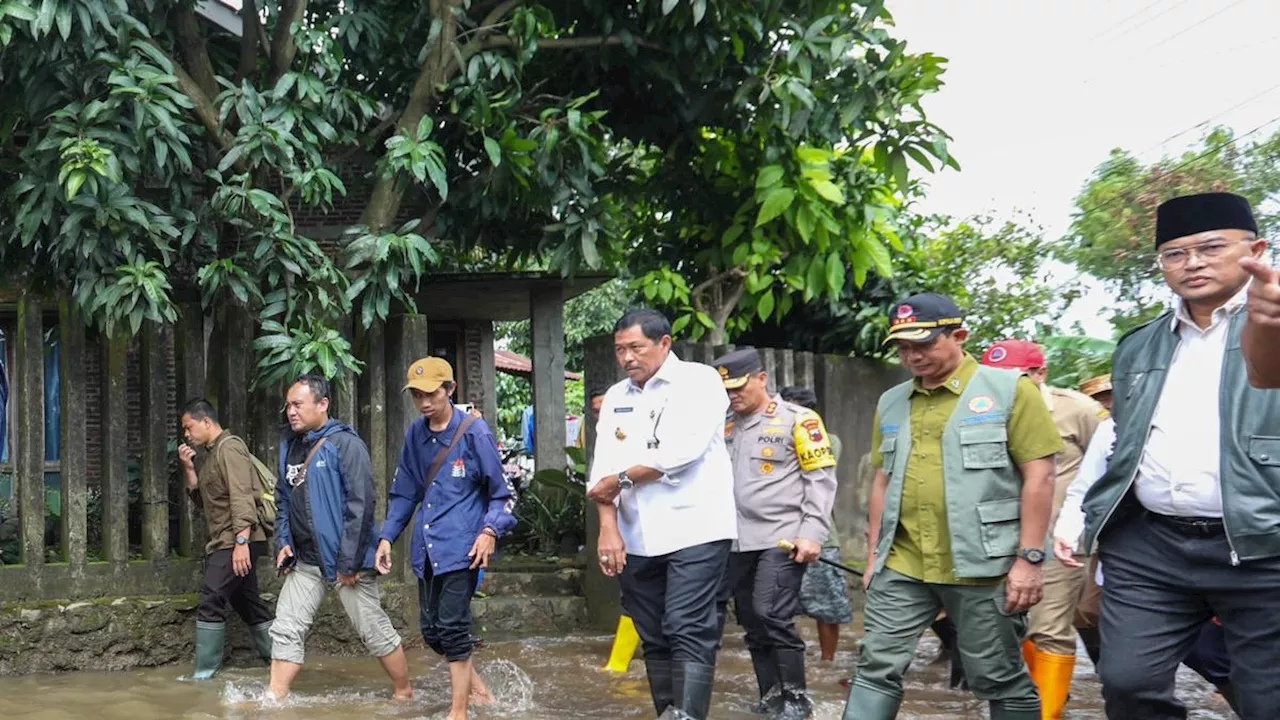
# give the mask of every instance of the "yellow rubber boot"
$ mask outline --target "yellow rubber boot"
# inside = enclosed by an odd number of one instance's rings
[[[614,673],[626,673],[640,641],[632,620],[628,615],[622,615],[619,619],[614,641],[608,662],[604,669]]]
[[[1062,655],[1034,650],[1035,664],[1032,677],[1038,687],[1041,700],[1041,720],[1060,720],[1071,686],[1076,657],[1072,655]]]
[[[1029,673],[1033,679],[1036,677],[1036,656],[1038,652],[1034,643],[1030,640],[1025,640],[1022,646],[1022,654]]]

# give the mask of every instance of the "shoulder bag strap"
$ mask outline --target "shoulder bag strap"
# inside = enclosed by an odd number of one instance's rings
[[[424,492],[429,489],[449,453],[456,445],[465,432],[476,419],[474,416],[468,415],[457,428],[449,444],[439,450],[434,458],[426,476],[424,483]]]

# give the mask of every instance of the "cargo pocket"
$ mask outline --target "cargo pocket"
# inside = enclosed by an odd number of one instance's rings
[[[1020,501],[1017,497],[1008,499],[987,501],[977,505],[983,547],[988,557],[1008,557],[1016,554],[1020,539]]]
[[[990,469],[1007,467],[1010,463],[1008,452],[1006,427],[1001,426],[960,427],[959,432],[963,466],[967,469]]]
[[[887,474],[891,475],[893,470],[896,453],[897,434],[883,436],[879,451],[882,456],[882,463],[881,468]]]
[[[1280,437],[1252,435],[1249,440],[1249,456],[1254,463],[1265,466],[1280,466]]]

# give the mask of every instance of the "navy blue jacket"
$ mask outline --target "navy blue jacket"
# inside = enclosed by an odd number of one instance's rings
[[[441,432],[431,432],[425,418],[414,422],[407,431],[396,474],[389,492],[388,512],[380,534],[381,538],[393,543],[413,518],[414,524],[411,545],[411,558],[416,575],[423,578],[426,562],[430,561],[432,574],[440,574],[468,568],[473,561],[467,556],[483,527],[489,527],[500,537],[510,531],[516,522],[512,511],[516,500],[514,488],[504,475],[493,435],[484,420],[477,418],[447,456],[424,499],[425,476],[438,451],[449,444],[466,414],[455,408],[448,426]]]
[[[306,433],[305,443],[309,450],[321,438],[327,440],[311,459],[306,472],[307,496],[310,502],[313,530],[320,557],[322,574],[329,580],[335,581],[337,573],[351,575],[362,569],[373,568],[376,548],[375,521],[375,488],[368,448],[350,426],[331,418],[322,428]],[[274,534],[277,540],[277,548],[293,544],[290,511],[290,489],[287,478],[287,458],[290,432],[286,432],[281,440],[276,494],[277,518]]]

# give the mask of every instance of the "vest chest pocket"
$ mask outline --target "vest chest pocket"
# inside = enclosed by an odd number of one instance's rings
[[[1002,426],[959,427],[959,436],[963,466],[967,469],[990,469],[1007,467],[1010,463],[1008,452],[1007,433],[1006,428]]]
[[[977,508],[980,524],[981,538],[984,550],[989,557],[1005,557],[1015,555],[1020,541],[1020,500],[1015,498],[995,500],[978,503]]]
[[[1252,435],[1249,439],[1248,449],[1250,457],[1254,463],[1266,466],[1280,466],[1280,437]]]
[[[896,453],[897,433],[884,436],[880,445],[879,451],[882,456],[882,469],[886,474],[891,475],[893,470]]]

